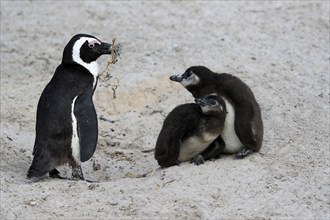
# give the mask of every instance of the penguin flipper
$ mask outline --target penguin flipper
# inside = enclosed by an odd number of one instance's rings
[[[258,140],[260,135],[256,132],[260,132],[260,129],[255,129],[255,122],[259,116],[257,115],[260,115],[260,110],[256,109],[255,108],[252,104],[253,103],[246,102],[245,103],[241,103],[241,104],[240,108],[236,108],[235,111],[235,130],[238,137],[242,143],[245,148],[250,150],[251,151],[258,151],[261,147],[261,141]]]
[[[166,139],[160,136],[158,138],[156,143],[155,158],[160,166],[163,167],[168,167],[172,166],[176,164],[180,164],[180,161],[178,161],[180,146],[179,142],[181,137],[178,135],[172,135],[170,136],[166,136]],[[165,132],[161,132],[160,135],[161,135]]]
[[[77,122],[77,126],[80,143],[80,158],[81,162],[85,162],[91,158],[95,151],[98,137],[98,125],[96,112],[94,107],[92,98],[93,92],[92,88],[86,92],[78,97],[75,103],[74,110],[74,114],[76,118]]]
[[[210,160],[218,158],[225,147],[225,144],[221,136],[220,136],[209,145],[201,154],[205,160]]]

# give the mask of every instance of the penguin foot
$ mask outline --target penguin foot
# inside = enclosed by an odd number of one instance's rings
[[[64,179],[68,179],[69,178],[63,177],[59,175],[61,173],[56,169],[54,169],[49,172],[49,176],[52,178]]]
[[[252,152],[252,150],[245,148],[239,151],[239,152],[235,154],[236,157],[241,159],[242,158],[243,158]]]
[[[72,175],[71,180],[81,180],[85,181],[89,183],[98,183],[98,181],[90,180],[84,178],[81,166],[80,165],[77,167],[73,167],[72,170]]]
[[[191,163],[193,163],[198,166],[202,164],[204,164],[205,161],[203,156],[202,155],[198,155],[194,157],[191,161]]]
[[[72,170],[72,175],[71,179],[74,180],[85,180],[83,176],[83,174],[81,166],[80,165],[76,167],[73,167]]]

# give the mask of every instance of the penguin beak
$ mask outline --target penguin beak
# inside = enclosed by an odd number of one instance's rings
[[[203,107],[209,104],[208,99],[196,98],[195,101],[196,103],[202,107]]]
[[[170,80],[172,81],[181,82],[183,78],[180,76],[176,75],[172,75],[171,77],[170,75]]]
[[[101,43],[100,52],[102,54],[111,54],[112,45],[108,43],[103,42]]]
[[[203,102],[203,99],[197,98],[196,97],[195,102],[200,105],[206,104]]]

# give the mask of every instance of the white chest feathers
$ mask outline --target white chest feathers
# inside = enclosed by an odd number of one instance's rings
[[[77,121],[75,116],[74,114],[74,110],[75,102],[78,96],[76,96],[73,100],[71,108],[72,127],[72,138],[71,142],[72,156],[79,165],[80,163],[80,143],[79,141]]]
[[[73,47],[72,55],[73,61],[74,61],[79,64],[86,68],[93,76],[94,77],[93,86],[94,89],[97,81],[97,78],[99,74],[99,66],[97,62],[96,61],[90,62],[92,63],[87,63],[82,60],[80,54],[80,49],[82,45],[87,41],[85,40],[89,41],[96,40],[93,38],[83,37],[76,41]]]
[[[180,152],[178,160],[181,161],[187,161],[192,159],[192,158],[200,153],[208,147],[218,136],[218,134],[204,133],[202,137],[198,136],[193,136],[184,140],[181,145],[180,148]]]
[[[236,153],[242,149],[244,147],[237,135],[235,129],[235,112],[234,108],[230,102],[223,97],[222,98],[224,99],[226,106],[227,111],[226,118],[224,124],[224,128],[222,132],[221,131],[221,136],[223,140],[225,143],[225,148],[223,152],[233,154],[231,153]]]

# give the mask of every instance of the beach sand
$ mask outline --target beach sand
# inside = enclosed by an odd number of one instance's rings
[[[284,1],[270,2],[236,1],[204,2],[182,1],[31,1],[2,1],[1,6],[1,147],[0,151],[1,169],[1,204],[0,219],[329,219],[330,204],[329,157],[329,1]],[[99,83],[95,92],[94,101],[99,120],[99,138],[95,154],[90,160],[82,164],[85,177],[99,182],[93,183],[46,178],[36,183],[27,183],[26,173],[32,161],[32,152],[35,135],[36,108],[41,93],[61,61],[63,49],[71,37],[78,33],[89,33],[109,43],[114,36],[124,46],[120,60],[110,68],[111,74],[119,79],[120,85],[116,92],[117,98],[113,99],[112,89]],[[192,65],[204,65],[216,72],[225,72],[237,76],[250,86],[261,108],[264,125],[264,141],[261,151],[239,160],[230,155],[223,155],[220,159],[197,166],[187,163],[161,170],[154,157],[155,143],[165,117],[177,105],[194,101],[193,97],[180,85],[169,80],[169,75],[182,73]],[[71,169],[66,165],[58,168],[64,176],[71,176]],[[109,57],[104,56],[98,61],[103,67]]]

